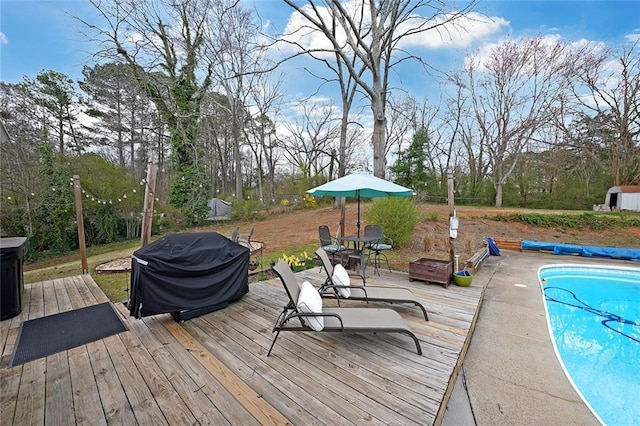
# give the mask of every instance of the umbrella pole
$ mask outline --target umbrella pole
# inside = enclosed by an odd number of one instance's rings
[[[339,203],[341,210],[340,220],[339,227],[339,236],[341,237],[345,236],[345,215],[346,199],[343,197],[338,197]]]
[[[357,236],[359,239],[360,235],[360,192],[358,189],[357,194]]]

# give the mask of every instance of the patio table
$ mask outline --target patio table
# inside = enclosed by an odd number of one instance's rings
[[[358,274],[363,280],[363,284],[366,284],[366,273],[365,273],[367,261],[365,254],[365,249],[367,244],[375,242],[380,239],[376,237],[352,235],[351,236],[337,237],[338,240],[348,246],[353,242],[353,252],[349,256],[349,258],[354,260],[360,267],[360,274]]]

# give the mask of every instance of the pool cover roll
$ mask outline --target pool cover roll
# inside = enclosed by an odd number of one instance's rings
[[[527,241],[522,241],[522,250],[538,250],[549,251],[557,255],[578,255],[586,257],[595,257],[615,259],[640,261],[640,249],[588,246],[547,242]]]
[[[208,307],[222,308],[231,301],[238,299],[248,292],[248,270],[250,253],[248,249],[217,233],[185,233],[169,234],[154,242],[135,251],[132,258],[131,297],[129,305],[130,314],[137,318],[163,313],[176,313],[191,310],[200,310],[204,313]]]

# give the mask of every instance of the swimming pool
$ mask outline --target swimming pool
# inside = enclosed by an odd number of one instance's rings
[[[587,405],[602,423],[613,426],[638,424],[640,417],[640,268],[607,267],[601,266],[554,265],[540,267],[538,274],[543,291],[549,329],[556,353],[569,379]]]

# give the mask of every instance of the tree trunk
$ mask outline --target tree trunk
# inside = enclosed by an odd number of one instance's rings
[[[495,207],[497,208],[501,208],[502,206],[503,188],[503,184],[501,183],[497,183],[495,184],[496,196]]]
[[[233,133],[234,133],[233,140],[234,138],[233,145],[235,169],[235,197],[237,201],[242,201],[243,199],[242,169],[241,153],[240,146],[240,139],[238,133],[237,125],[234,125]]]
[[[385,130],[385,123],[384,106],[381,99],[372,100],[372,110],[374,117],[374,125],[372,138],[373,152],[373,171],[375,176],[384,179],[386,172],[386,164],[385,149],[386,145]]]

